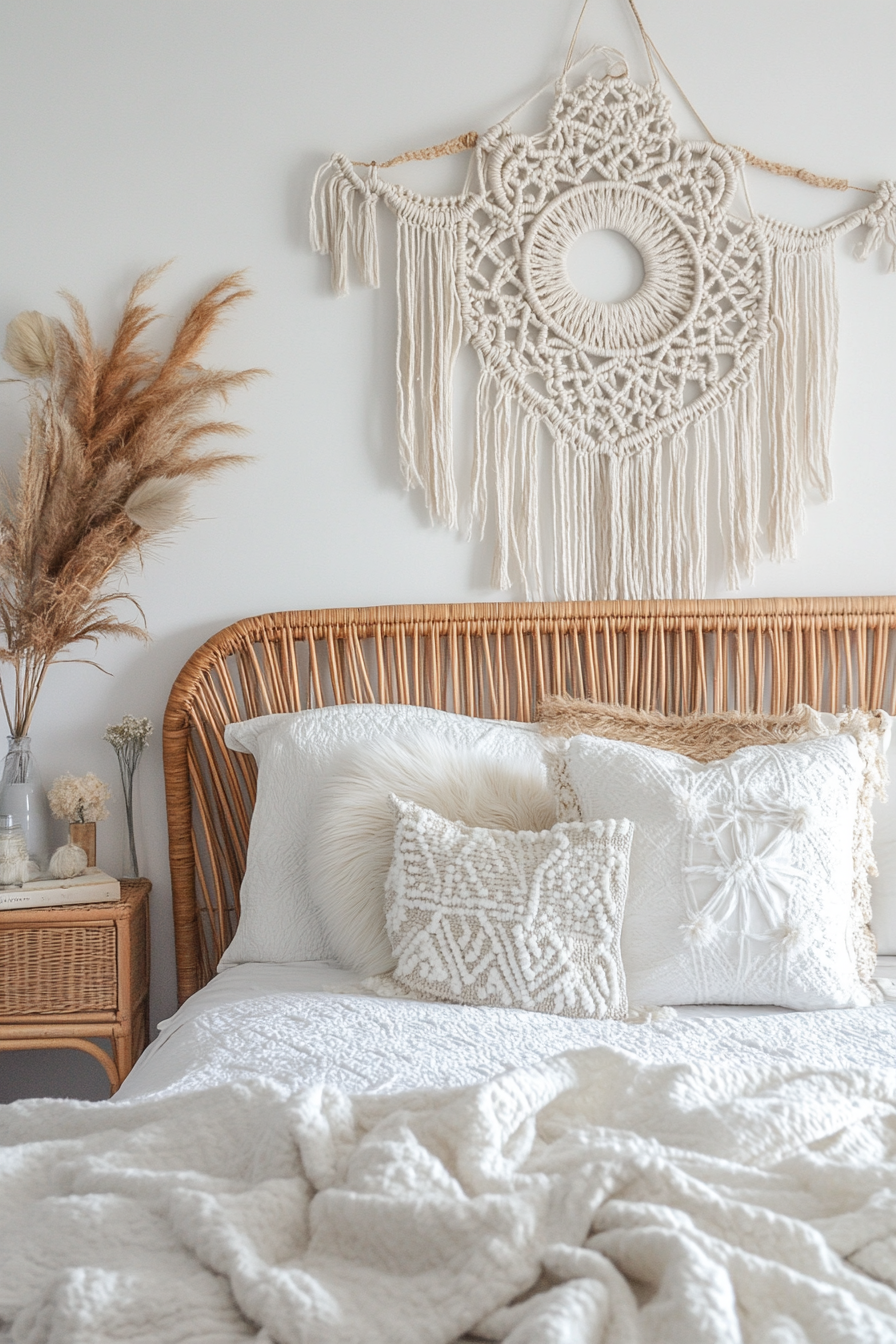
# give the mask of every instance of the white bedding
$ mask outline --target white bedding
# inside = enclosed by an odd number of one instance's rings
[[[892,1039],[893,1012],[867,1009],[799,1017],[677,1022],[678,1045],[707,1046],[718,1028],[714,1060],[651,1065],[627,1052],[598,1048],[531,1065],[467,1089],[353,1097],[331,1086],[292,1091],[265,1080],[115,1103],[19,1102],[0,1110],[0,1338],[19,1344],[217,1344],[253,1339],[259,1344],[454,1344],[463,1333],[513,1344],[894,1344],[896,1329],[896,1069],[842,1068],[836,1058],[851,1036],[835,1023],[826,1069],[794,1057],[781,1033],[828,1018]],[[721,1052],[726,1032],[761,1037],[769,1027],[781,1040],[774,1058],[742,1044],[736,1065]],[[403,1011],[409,1021],[434,1005],[371,1003],[379,1015]],[[629,1040],[646,1040],[652,1028],[632,1028]]]
[[[116,1095],[121,1101],[161,1091],[190,1091],[231,1082],[248,1082],[262,1074],[290,1088],[326,1083],[351,1091],[394,1092],[417,1087],[460,1086],[483,1081],[505,1069],[530,1064],[561,1052],[603,1044],[621,1048],[648,1062],[723,1059],[732,1062],[775,1056],[801,1060],[814,1067],[868,1067],[896,1059],[896,1006],[808,1013],[766,1008],[710,1007],[677,1010],[673,1019],[646,1025],[585,1021],[499,1008],[479,1008],[372,997],[361,989],[356,975],[322,962],[292,964],[248,964],[225,969],[162,1026],[160,1036],[147,1050]]]
[[[111,1104],[29,1100],[0,1109],[0,1342],[33,1344],[460,1344],[459,1337],[536,1344],[888,1344],[896,1343],[896,1067],[896,1005],[806,1013],[717,1008],[636,1025],[370,996],[350,973],[314,964],[233,967],[218,976],[167,1022]]]

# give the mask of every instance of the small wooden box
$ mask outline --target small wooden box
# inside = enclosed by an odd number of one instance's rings
[[[105,1068],[114,1094],[148,1041],[149,938],[148,901],[151,884],[147,879],[122,880],[120,902],[0,911],[0,1051],[45,1048],[77,1048],[94,1056]],[[112,1057],[96,1042],[96,1038],[111,1039]]]

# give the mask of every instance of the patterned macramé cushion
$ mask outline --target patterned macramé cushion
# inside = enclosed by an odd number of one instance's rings
[[[386,883],[386,924],[397,963],[391,978],[405,992],[418,997],[469,1004],[513,1007],[574,1017],[625,1018],[628,1008],[620,950],[620,933],[626,893],[632,826],[626,819],[557,825],[547,832],[516,832],[468,827],[391,795],[396,817],[394,857]]]
[[[549,696],[539,701],[537,717],[543,732],[551,736],[570,737],[587,734],[619,741],[636,742],[662,750],[674,751],[702,762],[723,759],[742,747],[823,737],[830,735],[819,714],[808,705],[798,705],[782,714],[746,713],[728,711],[680,716],[561,696]]]
[[[574,737],[566,747],[566,772],[584,820],[621,811],[635,823],[622,948],[629,998],[634,1005],[708,1003],[779,1005],[794,1008],[829,1008],[868,1004],[875,997],[857,974],[852,921],[855,817],[864,771],[857,740],[847,733],[823,740],[744,748],[723,761],[701,764],[671,752],[584,735]]]
[[[872,927],[872,880],[878,870],[871,844],[874,830],[873,802],[886,799],[888,777],[885,744],[889,739],[889,716],[879,711],[849,710],[838,715],[824,714],[802,703],[780,714],[723,712],[680,716],[558,696],[543,698],[538,707],[539,723],[546,735],[567,738],[582,734],[672,751],[704,763],[725,759],[743,747],[822,739],[844,733],[856,738],[864,771],[856,808],[852,846],[854,864],[851,927],[857,973],[874,1000],[879,996],[874,983],[878,947]],[[560,820],[582,819],[574,795],[570,794],[560,758],[554,760]],[[887,837],[896,831],[886,808],[882,813]]]

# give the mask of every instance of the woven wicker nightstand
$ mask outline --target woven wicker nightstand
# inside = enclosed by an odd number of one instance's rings
[[[122,880],[120,903],[0,911],[0,1051],[46,1048],[76,1048],[91,1054],[105,1067],[114,1094],[147,1043],[149,968],[148,896],[152,884],[146,879]],[[111,1038],[113,1057],[90,1038]]]

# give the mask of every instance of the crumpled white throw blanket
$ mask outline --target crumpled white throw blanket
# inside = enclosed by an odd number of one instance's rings
[[[572,1053],[466,1088],[354,1097],[325,1086],[294,1093],[265,1081],[127,1103],[22,1102],[0,1109],[0,1338],[22,1344],[186,1343],[255,1339],[270,1344],[444,1344],[465,1335],[517,1344],[786,1344],[896,1341],[896,1070],[813,1070],[794,1063],[646,1065],[623,1052],[604,1047]]]

